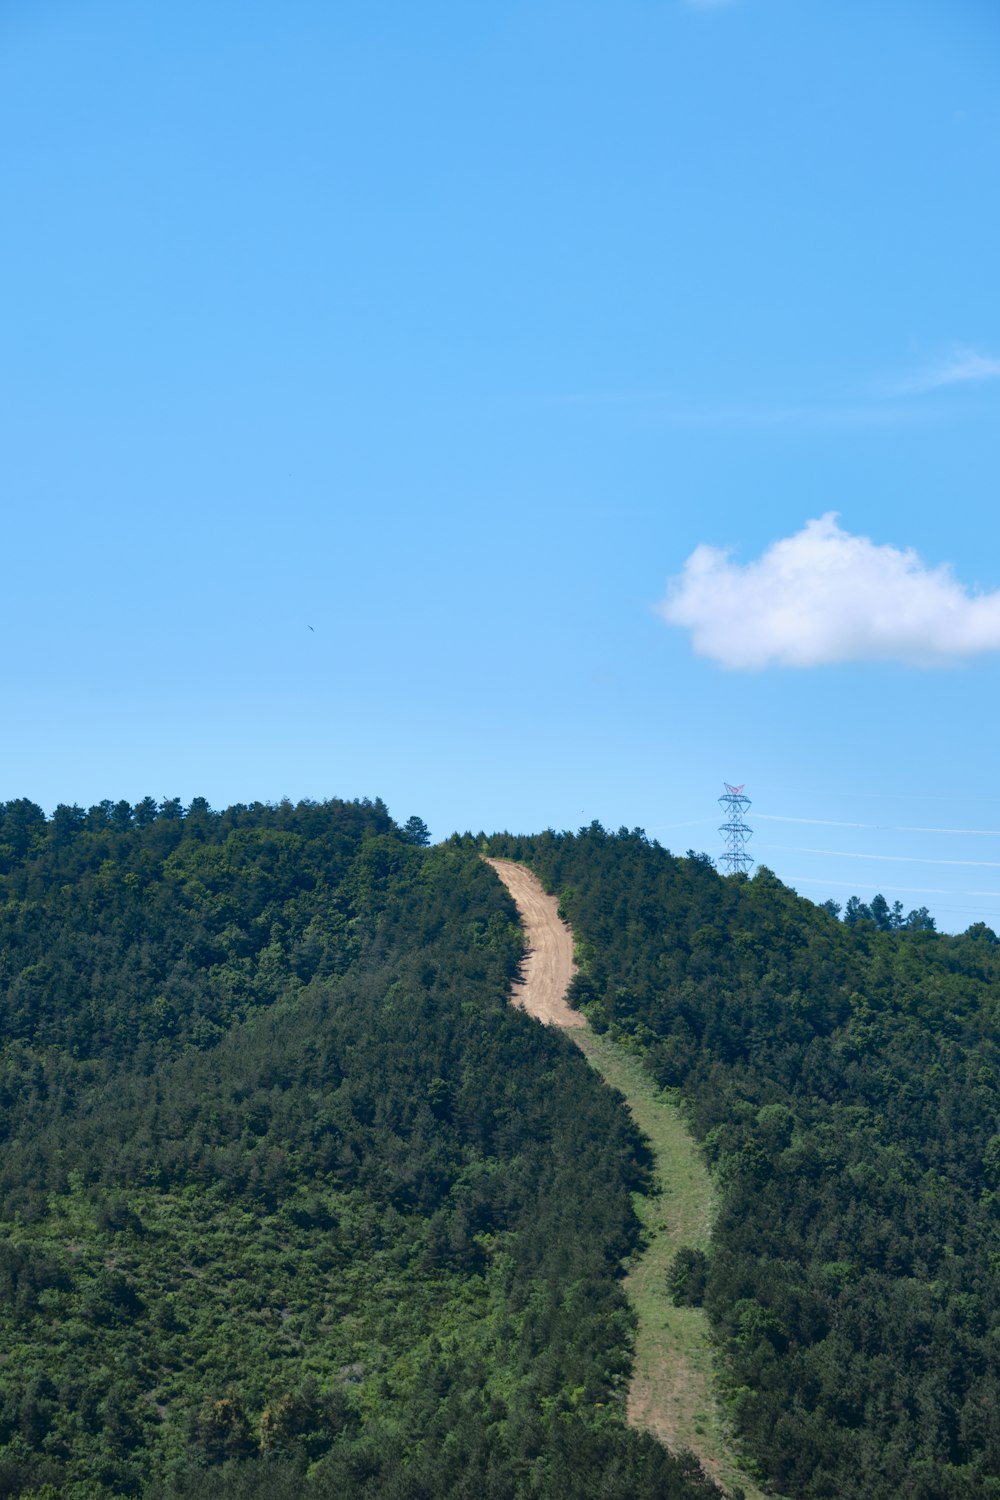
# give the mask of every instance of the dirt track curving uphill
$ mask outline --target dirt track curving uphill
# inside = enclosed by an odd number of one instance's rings
[[[486,859],[487,863],[492,867],[511,893],[518,908],[526,934],[528,950],[522,968],[522,975],[512,995],[513,1002],[544,1023],[567,1027],[584,1027],[587,1023],[582,1013],[571,1009],[565,998],[567,988],[576,970],[573,955],[573,939],[568,925],[558,917],[558,899],[546,894],[536,876],[524,866],[508,860]]]
[[[765,1500],[760,1488],[740,1469],[717,1401],[712,1370],[712,1341],[703,1308],[674,1308],[666,1299],[666,1271],[681,1246],[707,1247],[713,1208],[713,1190],[705,1165],[677,1105],[660,1092],[638,1058],[592,1030],[581,1013],[570,1009],[564,995],[575,970],[571,929],[558,915],[558,899],[546,894],[536,876],[524,866],[509,860],[487,859],[518,907],[529,945],[520,980],[515,981],[511,1001],[545,1023],[573,1029],[573,1039],[606,1082],[623,1094],[634,1119],[655,1149],[660,1192],[634,1196],[635,1209],[644,1226],[645,1248],[633,1265],[624,1285],[638,1317],[634,1364],[628,1402],[629,1423],[653,1433],[671,1449],[694,1451],[707,1474],[733,1494],[741,1490],[748,1500]]]

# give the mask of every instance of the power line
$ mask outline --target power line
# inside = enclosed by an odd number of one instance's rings
[[[951,897],[986,898],[1000,899],[1000,891],[957,891],[953,889],[899,886],[892,881],[892,890],[909,894],[922,894],[943,895]],[[830,886],[847,889],[865,889],[878,891],[883,883],[862,880],[854,881],[838,880],[815,877],[789,876],[787,880],[801,884],[808,883],[825,887]]]
[[[931,827],[900,825],[886,825],[834,820],[826,820],[779,815],[756,814],[757,820],[831,827],[910,833],[1000,837],[1000,830]]]
[[[867,882],[830,881],[817,878],[788,876],[785,883],[795,888],[807,883],[824,888],[839,887],[854,890],[880,892],[880,886]],[[967,892],[939,891],[934,888],[897,887],[893,884],[890,891],[914,894],[980,897],[1000,898],[1000,892]],[[934,912],[955,914],[982,920],[983,908],[981,904],[958,907],[934,901]]]
[[[965,828],[949,828],[933,826],[876,824],[861,822],[807,818],[787,815],[755,814],[755,820],[828,827],[836,827],[883,832],[995,837],[1000,838],[1000,830]],[[709,825],[713,820],[707,817],[667,824],[651,825],[649,830],[654,832]]]
[[[935,865],[986,868],[1000,868],[1000,861],[980,861],[943,859],[914,856],[901,856],[815,848],[798,846],[786,846],[765,844],[760,847],[780,852],[797,852],[823,856],[895,863],[918,863]]]

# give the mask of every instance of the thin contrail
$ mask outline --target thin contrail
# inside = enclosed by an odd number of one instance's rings
[[[995,830],[871,824],[858,822],[848,822],[776,815],[761,814],[748,814],[755,821],[776,821],[786,823],[807,824],[815,826],[828,826],[879,831],[904,832],[1000,837],[1000,830]]]
[[[1000,868],[1000,861],[981,861],[938,859],[913,856],[898,856],[792,846],[761,844],[756,847],[784,852],[796,852],[831,857],[852,858],[862,860],[898,863],[920,863],[937,865]]]

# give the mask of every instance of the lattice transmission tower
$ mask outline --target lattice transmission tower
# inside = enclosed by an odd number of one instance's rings
[[[746,846],[753,833],[744,820],[744,814],[751,805],[750,799],[744,795],[744,785],[734,786],[724,783],[725,792],[718,800],[728,818],[719,829],[726,839],[726,848],[719,860],[728,875],[735,872],[749,873],[755,863],[747,852]]]

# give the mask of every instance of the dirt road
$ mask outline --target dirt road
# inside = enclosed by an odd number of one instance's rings
[[[513,1002],[544,1023],[576,1028],[586,1026],[586,1020],[580,1012],[572,1010],[565,1000],[566,989],[576,970],[573,958],[573,941],[569,926],[558,917],[558,899],[546,894],[536,876],[522,865],[503,859],[487,859],[488,863],[507,887],[519,909],[527,941],[527,953],[522,968],[522,975],[512,994]]]
[[[740,1468],[716,1398],[712,1368],[712,1342],[705,1312],[700,1308],[675,1308],[666,1300],[666,1271],[680,1246],[707,1247],[713,1211],[713,1189],[707,1170],[678,1107],[661,1093],[636,1056],[627,1054],[606,1036],[594,1034],[582,1014],[567,1006],[564,993],[575,971],[572,932],[558,915],[558,899],[546,894],[534,873],[510,860],[487,859],[517,904],[527,937],[528,953],[510,999],[543,1022],[574,1029],[574,1040],[608,1084],[623,1093],[635,1121],[654,1147],[660,1191],[651,1195],[634,1195],[634,1207],[644,1226],[644,1249],[633,1265],[624,1285],[638,1317],[634,1365],[627,1406],[630,1424],[652,1432],[672,1450],[693,1450],[709,1476],[732,1493],[742,1491],[748,1500],[766,1500],[759,1488]]]

